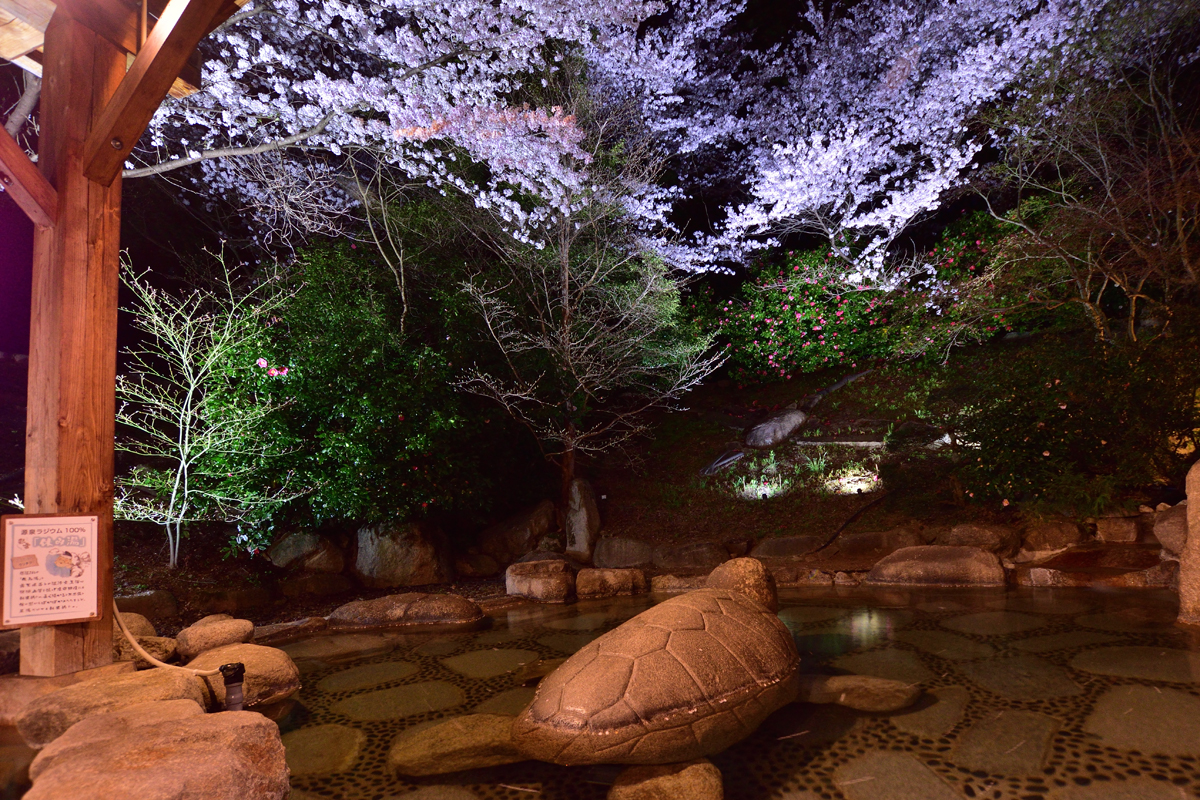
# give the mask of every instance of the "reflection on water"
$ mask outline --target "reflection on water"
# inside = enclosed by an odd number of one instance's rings
[[[752,737],[712,759],[722,771],[729,800],[911,800],[989,798],[1000,800],[1086,800],[1196,798],[1200,787],[1200,637],[1173,626],[1176,600],[1170,592],[1056,589],[885,591],[837,588],[784,592],[779,617],[793,634],[806,672],[870,674],[924,685],[926,692],[915,706],[894,714],[867,714],[835,706],[792,705],[774,714]],[[508,610],[489,631],[476,634],[411,636],[363,639],[365,653],[357,661],[346,652],[348,643],[300,643],[288,647],[303,663],[306,681],[299,709],[282,724],[292,759],[312,759],[295,771],[293,798],[465,800],[492,798],[603,799],[619,768],[564,768],[531,762],[411,781],[388,774],[385,754],[400,731],[476,710],[515,716],[529,699],[536,679],[560,659],[649,606],[654,598],[625,599]]]

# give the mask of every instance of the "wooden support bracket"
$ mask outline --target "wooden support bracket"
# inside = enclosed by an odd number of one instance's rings
[[[110,185],[120,172],[126,159],[197,44],[208,31],[214,17],[226,4],[226,0],[170,0],[129,70],[89,134],[84,150],[85,176],[104,186]]]
[[[56,191],[27,156],[25,152],[7,132],[0,128],[0,183],[35,224],[51,228],[56,222],[58,200]]]

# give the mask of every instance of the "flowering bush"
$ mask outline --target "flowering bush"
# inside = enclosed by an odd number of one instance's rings
[[[786,380],[803,373],[846,364],[855,365],[864,360],[886,355],[891,349],[888,325],[891,307],[885,292],[846,285],[841,278],[842,265],[826,254],[815,252],[790,253],[780,266],[760,265],[744,286],[739,298],[714,305],[709,296],[696,298],[691,303],[692,313],[723,341],[735,380],[741,383]]]

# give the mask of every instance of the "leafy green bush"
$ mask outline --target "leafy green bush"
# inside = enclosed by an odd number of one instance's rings
[[[472,339],[463,328],[472,321],[458,292],[433,290],[425,301],[408,309],[409,329],[421,334],[400,335],[402,301],[391,272],[372,255],[343,244],[315,247],[301,254],[291,273],[292,296],[271,322],[269,352],[246,352],[241,358],[249,364],[265,358],[264,375],[275,369],[279,373],[268,389],[281,409],[273,417],[271,434],[295,449],[290,461],[299,479],[314,488],[290,507],[291,513],[320,522],[331,520],[369,521],[451,514],[475,514],[489,507],[499,492],[520,497],[521,480],[531,472],[506,469],[507,459],[529,457],[502,415],[451,388],[462,365],[471,360],[462,348]],[[246,383],[246,391],[263,391],[259,386]]]
[[[760,265],[743,287],[739,297],[717,305],[704,292],[691,300],[691,312],[724,342],[735,380],[741,384],[790,379],[794,375],[886,355],[890,350],[888,327],[890,308],[885,292],[847,286],[840,281],[839,264],[820,252],[789,253],[781,266]]]

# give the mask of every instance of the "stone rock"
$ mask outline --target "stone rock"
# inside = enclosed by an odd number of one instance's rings
[[[527,665],[536,663],[539,659],[538,653],[529,650],[500,648],[482,649],[455,656],[442,659],[443,665],[455,672],[469,678],[481,680],[497,677],[501,675],[518,673]]]
[[[692,591],[706,587],[707,576],[691,576],[660,575],[651,577],[651,593],[675,593]]]
[[[467,628],[480,626],[486,617],[476,603],[458,595],[449,594],[405,593],[368,600],[353,601],[337,608],[327,618],[329,626],[337,628],[370,627],[374,626],[401,627],[419,626],[423,628]]]
[[[1076,655],[1070,662],[1070,666],[1075,669],[1097,674],[1152,681],[1200,684],[1200,653],[1157,646],[1113,646],[1084,651]]]
[[[721,589],[738,592],[751,598],[773,613],[779,611],[777,589],[773,574],[757,559],[744,557],[731,560],[719,566],[710,573],[706,581],[706,587],[712,589]]]
[[[121,612],[137,613],[147,618],[160,620],[172,618],[178,616],[178,603],[173,594],[164,590],[154,590],[128,595],[115,597],[118,608]]]
[[[154,658],[165,663],[171,663],[177,655],[177,644],[175,639],[168,637],[146,636],[134,636],[139,646]],[[128,641],[117,628],[113,643],[113,662],[131,661],[135,663],[136,669],[148,669],[154,666],[139,655],[135,651]]]
[[[432,725],[404,731],[397,737],[388,753],[387,761],[390,769],[402,776],[426,776],[513,763],[527,759],[515,745],[512,734],[513,720],[509,715],[473,714],[439,721]]]
[[[607,800],[688,800],[723,800],[724,795],[721,772],[706,758],[676,764],[628,767],[618,775],[607,796]]]
[[[71,685],[42,696],[29,703],[17,718],[17,728],[23,739],[32,747],[40,749],[56,739],[82,719],[141,703],[165,700],[188,700],[203,708],[206,699],[203,680],[180,670],[168,669],[155,669],[103,677]]]
[[[280,589],[286,598],[326,597],[351,591],[354,587],[353,582],[343,574],[327,572],[306,572],[287,577],[280,582]]]
[[[1075,522],[1066,520],[1045,520],[1032,523],[1023,530],[1022,549],[1033,552],[1061,550],[1084,541],[1084,533],[1081,527]]]
[[[641,764],[675,763],[718,753],[751,733],[770,713],[794,699],[799,656],[790,632],[775,615],[737,591],[702,589],[660,603],[586,645],[538,685],[537,696],[512,726],[518,748],[528,757],[565,765],[600,763]]]
[[[256,626],[254,630],[253,643],[263,645],[275,645],[307,637],[325,630],[328,622],[322,617],[309,617],[290,622]]]
[[[270,590],[261,586],[241,587],[198,591],[192,597],[193,603],[201,609],[209,612],[235,614],[258,609],[271,604],[275,600]]]
[[[292,659],[282,649],[252,644],[232,644],[204,652],[186,665],[192,669],[211,670],[225,664],[240,662],[246,667],[243,686],[244,706],[249,709],[282,701],[295,694],[301,687],[299,671]],[[223,710],[225,702],[225,689],[223,677],[218,675],[203,678],[208,688],[209,707],[215,710]]]
[[[476,552],[469,552],[457,556],[455,560],[455,570],[458,577],[471,578],[486,578],[494,576],[499,573],[501,566],[497,560],[488,554]]]
[[[0,676],[0,726],[15,726],[19,715],[32,701],[65,687],[100,678],[131,674],[135,672],[135,665],[131,662],[117,662],[100,667],[53,677],[24,676],[16,674]]]
[[[275,566],[286,569],[296,569],[308,572],[323,573],[341,573],[344,567],[345,561],[341,550],[328,538],[309,532],[300,531],[287,534],[271,545],[266,554],[268,558]]]
[[[869,532],[849,534],[841,534],[832,545],[840,555],[853,557],[858,556],[889,553],[902,548],[925,544],[924,538],[916,525],[906,525],[885,531]]]
[[[1153,532],[1155,537],[1167,553],[1177,558],[1183,552],[1188,536],[1187,500],[1165,511],[1155,514]]]
[[[357,547],[353,570],[354,575],[368,588],[386,588],[446,583],[452,579],[452,561],[445,537],[437,526],[425,522],[405,523],[387,522],[361,528],[357,532]]]
[[[230,644],[249,642],[254,636],[254,626],[251,620],[207,617],[181,630],[176,639],[179,655],[182,660],[189,661],[200,653]]]
[[[836,770],[832,781],[847,800],[961,800],[963,796],[936,773],[911,754],[887,750],[871,750]]]
[[[1180,570],[1178,587],[1179,599],[1178,623],[1190,625],[1200,625],[1200,536],[1189,536],[1180,555]],[[1188,531],[1200,531],[1200,460],[1190,468],[1186,478],[1186,488],[1188,500]]]
[[[285,749],[287,764],[292,775],[328,775],[351,770],[366,742],[366,734],[361,730],[338,724],[325,724],[297,729],[283,735],[282,742]]]
[[[639,569],[581,569],[576,577],[576,593],[579,598],[599,598],[616,596],[645,594],[648,590],[648,582],[643,571]]]
[[[596,567],[617,569],[628,568],[638,568],[648,566],[653,562],[653,549],[649,543],[638,540],[620,537],[605,537],[598,541],[593,554],[593,563]]]
[[[954,728],[962,719],[970,698],[969,690],[961,686],[950,686],[931,689],[925,694],[925,698],[920,706],[906,713],[890,717],[890,722],[903,732],[929,738],[940,738]]]
[[[654,548],[653,563],[655,567],[665,570],[683,570],[694,569],[708,571],[730,559],[728,553],[722,545],[712,542],[693,542],[679,545],[665,545]]]
[[[996,658],[961,664],[957,667],[963,674],[980,687],[1011,700],[1038,701],[1082,694],[1083,690],[1074,682],[1063,668],[1034,656],[1017,656],[1008,658]]]
[[[136,637],[156,637],[158,633],[153,624],[142,614],[131,612],[121,612],[120,616],[130,634]],[[113,639],[124,638],[118,625],[113,624]]]
[[[540,560],[536,561],[514,563],[507,568],[505,575],[507,594],[526,597],[539,602],[554,603],[566,603],[575,597],[575,572],[569,564],[558,560]]]
[[[805,675],[800,677],[797,701],[812,703],[834,703],[861,711],[874,712],[892,712],[911,706],[922,693],[921,687],[900,681],[870,676],[856,675],[833,676],[819,675]]]
[[[895,649],[886,649],[841,656],[832,661],[832,666],[858,674],[877,677],[908,684],[916,684],[932,680],[936,676],[921,661],[917,655],[910,651]]]
[[[928,653],[951,660],[972,660],[989,657],[994,654],[994,650],[990,645],[977,642],[958,635],[939,631],[916,630],[914,631],[902,631],[896,634],[896,640],[911,644]]]
[[[985,717],[959,736],[948,756],[953,763],[969,769],[1004,775],[1021,776],[1041,775],[1052,741],[1061,724],[1057,718],[1022,709],[1006,709],[1003,714]]]
[[[1183,691],[1167,687],[1127,685],[1110,688],[1099,698],[1083,727],[1085,732],[1099,738],[1098,744],[1123,750],[1136,750],[1146,755],[1157,754],[1194,757],[1200,754],[1200,699]]]
[[[1005,582],[1004,572],[996,555],[974,547],[961,547],[933,545],[902,548],[879,561],[868,574],[865,583],[879,585],[1002,586]]]
[[[535,549],[542,537],[555,528],[556,520],[556,512],[554,503],[544,499],[541,503],[481,532],[478,538],[479,547],[483,554],[497,562],[497,572],[500,565],[506,565]]]
[[[957,525],[937,538],[936,544],[957,547],[973,547],[1002,556],[1014,555],[1020,543],[1020,535],[1015,529],[1004,525],[980,524],[972,523]]]
[[[745,435],[744,441],[746,446],[754,448],[769,448],[777,446],[792,436],[805,422],[808,416],[804,411],[789,409],[771,415],[766,419],[750,428]]]
[[[316,660],[333,664],[386,654],[395,648],[395,643],[387,637],[375,634],[350,633],[346,634],[311,637],[287,644],[281,648],[292,658],[298,660]]]
[[[824,543],[824,537],[816,536],[797,536],[793,537],[775,537],[762,540],[751,550],[751,556],[755,558],[796,558],[807,554],[813,551]]]
[[[352,695],[331,705],[333,713],[344,715],[355,721],[368,722],[401,719],[406,717],[449,709],[464,704],[467,698],[461,688],[444,681],[429,681]]]
[[[568,503],[564,519],[564,532],[566,540],[566,553],[578,561],[585,563],[590,562],[600,528],[600,519],[593,489],[587,481],[577,478],[571,482],[568,492]]]
[[[34,787],[24,796],[29,800],[63,800],[67,798],[106,798],[110,800],[144,800],[162,798],[218,800],[283,800],[289,793],[289,774],[277,724],[256,713],[240,712],[206,715],[191,701],[139,703],[116,712],[102,714],[82,720],[40,752],[29,768]]]
[[[410,677],[419,671],[419,667],[411,663],[400,661],[385,661],[356,666],[327,676],[317,684],[319,691],[330,693],[355,692],[385,683],[397,681]]]
[[[1096,525],[1097,529],[1096,534],[1098,540],[1109,543],[1129,543],[1136,542],[1138,538],[1138,517],[1115,516],[1113,517],[1103,517],[1097,520]]]

